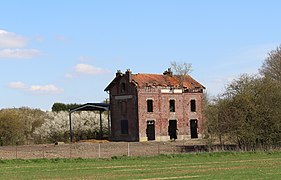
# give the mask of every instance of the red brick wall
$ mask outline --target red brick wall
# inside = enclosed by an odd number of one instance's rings
[[[177,120],[178,138],[190,138],[190,119],[198,119],[198,130],[199,136],[202,132],[202,103],[203,93],[161,93],[161,88],[150,88],[146,87],[143,89],[136,89],[136,87],[133,83],[129,83],[129,78],[125,75],[120,78],[120,81],[116,82],[116,85],[111,88],[110,93],[111,117],[111,126],[112,140],[119,141],[134,141],[145,140],[147,124],[147,120],[155,120],[155,128],[156,140],[168,140],[168,130],[169,120]],[[128,120],[129,130],[127,135],[121,134],[121,120]],[[153,112],[147,112],[147,99],[153,99]],[[170,112],[169,107],[169,99],[175,99],[175,112]],[[191,112],[190,107],[190,99],[196,99],[196,112]],[[121,93],[122,83],[125,83],[126,91]],[[122,103],[126,105],[126,111],[122,110]]]
[[[168,136],[168,132],[169,120],[177,120],[178,135],[185,135],[185,137],[190,136],[190,119],[198,119],[198,133],[201,134],[202,132],[202,93],[161,93],[161,89],[149,89],[147,88],[139,90],[138,96],[139,96],[138,102],[139,108],[139,124],[140,130],[139,129],[140,137],[146,137],[146,124],[147,120],[155,120],[155,131],[156,137],[164,136]],[[146,104],[147,99],[153,99],[153,112],[147,112],[147,102]],[[175,112],[170,112],[169,107],[169,100],[174,98],[175,102]],[[190,107],[190,100],[195,98],[196,102],[196,112],[191,112]]]
[[[137,104],[136,91],[133,84],[128,82],[125,77],[122,77],[119,84],[118,82],[111,90],[110,93],[111,123],[111,134],[112,140],[119,141],[138,141],[138,131],[137,110]],[[121,134],[121,120],[128,120],[128,134]],[[121,83],[125,83],[126,87],[126,91],[125,92],[121,92]],[[126,108],[122,110],[122,103],[125,104]]]

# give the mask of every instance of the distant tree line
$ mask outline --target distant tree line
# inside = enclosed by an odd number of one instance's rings
[[[247,150],[252,150],[261,149],[265,150],[276,147],[280,147],[281,143],[281,45],[274,50],[271,51],[256,75],[252,75],[244,74],[239,77],[228,84],[224,93],[213,99],[208,101],[205,105],[204,114],[206,121],[205,137],[212,143],[219,142],[222,146],[226,143],[235,143],[240,149]]]
[[[77,103],[71,104],[67,104],[56,102],[58,103],[54,103],[52,107],[52,111],[55,112],[65,111],[69,111],[69,110],[77,107],[81,105],[82,104],[75,104]]]

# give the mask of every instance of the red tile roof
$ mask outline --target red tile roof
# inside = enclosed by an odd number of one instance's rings
[[[119,82],[121,78],[123,78],[128,75],[132,76],[131,77],[131,81],[137,85],[139,89],[140,88],[155,86],[168,87],[179,88],[183,87],[181,85],[182,84],[184,88],[187,89],[205,89],[205,87],[191,77],[192,76],[187,75],[183,78],[181,76],[177,75],[173,75],[169,74],[169,72],[165,74],[130,74],[132,73],[127,71],[126,74],[121,74],[123,73],[116,74],[116,76],[112,82],[105,88],[105,92],[106,91],[110,90],[113,86]],[[183,83],[180,82],[182,78],[183,80]]]
[[[139,86],[137,87],[155,86],[174,87],[181,87],[181,80],[180,76],[176,75],[170,75],[152,74],[132,74],[132,81],[133,81]],[[203,88],[205,89],[205,87],[188,75],[187,75],[183,78],[183,86],[188,89]]]

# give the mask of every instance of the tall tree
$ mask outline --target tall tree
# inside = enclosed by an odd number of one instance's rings
[[[206,116],[208,121],[207,126],[207,131],[211,137],[215,137],[221,142],[226,141],[235,142],[241,149],[251,150],[257,148],[261,148],[266,149],[273,146],[279,145],[279,140],[281,137],[281,91],[279,90],[281,87],[280,83],[270,78],[245,75],[242,75],[241,77],[235,80],[228,85],[226,91],[223,96],[216,99],[215,103],[206,109]]]
[[[265,60],[260,70],[260,73],[263,75],[271,78],[278,81],[279,82],[281,82],[281,45],[280,45],[274,50],[272,50],[269,54],[268,52],[268,56]]]

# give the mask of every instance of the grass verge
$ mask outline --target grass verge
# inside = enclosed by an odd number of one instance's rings
[[[218,152],[216,153],[198,153],[175,155],[163,155],[151,157],[113,157],[110,159],[51,159],[11,160],[0,160],[0,169],[1,179],[151,179],[212,179],[278,179],[281,175],[281,152]]]

